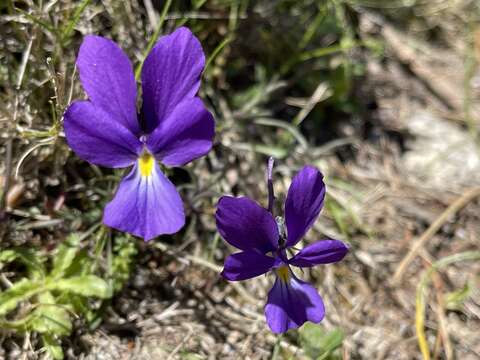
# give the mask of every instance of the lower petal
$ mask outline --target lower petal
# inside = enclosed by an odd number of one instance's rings
[[[181,198],[175,187],[160,170],[155,161],[149,170],[144,164],[144,160],[140,159],[129,174],[123,179],[113,199],[105,208],[103,221],[107,226],[141,237],[146,241],[163,234],[172,234],[177,232],[183,227],[185,220],[183,205]]]
[[[318,323],[324,318],[325,311],[323,301],[315,288],[311,285],[298,279],[291,273],[287,280],[284,276],[278,277],[268,295],[268,300],[265,309],[265,315],[270,329],[275,333],[283,333],[290,329],[295,329],[301,326],[307,321]]]

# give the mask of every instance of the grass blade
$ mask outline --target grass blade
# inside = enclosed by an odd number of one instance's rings
[[[135,78],[138,82],[145,59],[153,47],[155,43],[158,38],[163,24],[167,13],[171,5],[172,1],[173,0],[167,0],[162,10],[162,11],[157,27],[148,44],[146,50],[145,50],[141,61],[137,66],[136,70],[135,71]]]
[[[468,251],[461,253],[452,255],[444,258],[434,263],[423,275],[416,292],[416,308],[415,317],[416,315],[415,324],[418,343],[424,360],[431,360],[428,344],[426,338],[424,326],[425,320],[425,304],[426,290],[429,284],[432,274],[436,271],[455,262],[476,260],[480,260],[480,251]]]
[[[76,24],[77,24],[79,20],[81,15],[90,2],[90,0],[83,0],[76,9],[73,16],[69,22],[66,25],[63,31],[62,30],[62,35],[61,40],[64,45],[69,41],[72,33]]]

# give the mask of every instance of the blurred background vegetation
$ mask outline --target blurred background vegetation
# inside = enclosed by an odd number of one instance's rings
[[[112,359],[480,359],[480,279],[479,275],[480,191],[479,114],[480,84],[480,2],[473,0],[207,0],[177,1],[141,0],[21,1],[1,0],[0,5],[0,186],[0,358],[13,359],[61,358]],[[110,200],[123,173],[93,166],[77,158],[65,144],[61,115],[72,100],[84,98],[74,61],[84,34],[95,33],[112,39],[126,51],[136,68],[157,38],[183,24],[199,37],[208,58],[200,95],[216,118],[215,146],[209,155],[184,168],[170,169],[168,175],[179,188],[186,206],[187,224],[177,235],[160,237],[148,243],[111,230],[100,223],[103,206]],[[233,251],[217,235],[213,216],[217,200],[222,194],[247,195],[266,205],[265,165],[268,155],[277,158],[275,189],[282,203],[292,175],[306,163],[314,164],[325,174],[328,188],[325,209],[305,242],[330,237],[350,242],[352,251],[343,263],[306,271],[301,276],[314,282],[326,301],[327,317],[320,325],[308,324],[279,338],[271,335],[263,320],[263,305],[271,280],[268,276],[243,283],[227,283],[218,276],[225,256]]]

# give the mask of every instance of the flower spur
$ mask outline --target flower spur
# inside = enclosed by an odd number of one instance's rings
[[[282,333],[300,326],[307,321],[318,323],[324,318],[325,311],[323,302],[315,287],[301,280],[293,273],[291,266],[303,268],[340,261],[348,252],[348,246],[337,240],[321,240],[308,245],[292,257],[288,257],[287,250],[291,250],[300,240],[315,221],[323,205],[325,190],[322,174],[314,167],[306,166],[295,176],[289,189],[285,204],[285,227],[281,217],[276,221],[271,212],[274,198],[271,177],[273,162],[270,160],[268,173],[269,193],[269,212],[247,197],[236,198],[225,196],[220,199],[216,213],[217,227],[223,238],[229,243],[242,251],[231,255],[226,259],[222,273],[223,278],[233,281],[249,279],[272,271],[275,275],[275,282],[268,295],[265,314],[268,325],[274,333]]]

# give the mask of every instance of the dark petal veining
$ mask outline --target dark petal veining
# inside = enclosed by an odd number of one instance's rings
[[[185,220],[183,205],[181,198],[175,187],[161,171],[157,164],[153,162],[153,167],[150,176],[143,176],[137,163],[129,174],[122,180],[114,197],[107,205],[104,212],[103,222],[108,226],[141,237],[146,241],[163,234],[172,234],[177,232],[183,227]]]

